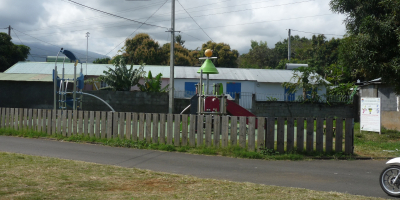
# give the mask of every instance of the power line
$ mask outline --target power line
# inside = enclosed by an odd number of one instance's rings
[[[130,19],[120,16],[110,13],[100,10],[84,5],[71,0],[67,0],[69,1],[80,6],[93,10],[97,12],[99,12],[112,16],[123,19],[130,21],[136,22],[142,24],[142,25],[146,25],[155,27],[168,29],[169,28],[157,25],[150,24],[143,22],[142,22],[135,20]],[[164,2],[163,6],[165,4]]]
[[[293,31],[301,32],[304,33],[308,33],[316,35],[331,35],[342,36],[342,37],[345,35],[331,34],[317,33],[303,31],[290,29]]]
[[[116,48],[123,43],[126,39],[132,35],[139,29],[143,26],[141,25],[144,25],[144,23],[142,24],[134,31],[120,43],[116,46],[110,51],[106,54],[104,55],[106,56],[110,53]],[[150,16],[149,16],[145,22],[146,22],[156,13],[163,7],[168,0],[163,3],[165,4],[163,4]]]
[[[202,28],[193,18],[186,10],[180,2],[179,0],[176,1],[180,4],[180,5],[192,19],[203,32],[209,37],[212,42],[214,42],[212,39]]]
[[[200,17],[214,15],[224,14],[229,13],[240,12],[244,11],[260,9],[264,8],[282,6],[296,4],[308,2],[313,1],[315,0],[310,0],[308,1],[295,2],[291,3],[283,4],[267,6],[255,8],[245,9],[240,10],[223,12],[219,13],[208,14],[193,16],[194,17],[177,18],[176,20],[186,19],[196,17]],[[96,29],[110,27],[126,26],[130,25],[121,25],[115,26],[115,24],[113,23],[105,23],[108,24],[113,24],[113,26],[98,26],[97,28],[93,28],[90,30]],[[153,21],[155,22],[159,22],[170,21],[168,20],[163,20],[159,21]],[[136,22],[140,19],[144,19],[144,18],[140,18],[133,21]],[[86,31],[87,30],[87,26],[84,30]],[[44,33],[38,33],[39,35]],[[185,11],[187,12],[186,9]],[[196,10],[195,12],[197,12]],[[159,14],[158,16],[160,16]],[[83,24],[82,26],[84,26]],[[75,25],[74,27],[76,27]],[[49,35],[48,33],[47,35]]]
[[[21,44],[24,45],[18,36],[15,32],[13,28],[11,29],[17,37]],[[37,61],[32,57],[34,59],[35,63]],[[30,54],[30,52],[27,53]]]
[[[302,17],[290,18],[274,20],[264,21],[255,22],[247,23],[236,24],[220,26],[208,27],[202,29],[206,29],[215,28],[228,27],[232,26],[247,25],[261,23],[273,22],[280,21],[291,20],[295,19],[299,19],[315,17],[331,15],[335,15],[333,14],[323,14],[321,15],[308,16]],[[182,30],[184,31],[197,30],[199,29],[185,29],[187,30]]]
[[[102,18],[110,15],[102,14],[104,16],[100,16],[100,15],[88,18],[87,18],[80,20],[76,20],[63,23],[55,24],[49,25],[51,26],[45,26],[49,28],[42,28],[30,30],[26,30],[25,32],[38,31],[48,29],[54,27],[60,27],[60,25],[71,24],[75,27],[76,27],[76,23],[79,22],[86,21],[94,19]],[[136,7],[131,9],[127,9],[118,11],[115,11],[120,13],[132,11],[139,10],[149,7],[153,6],[154,5],[158,5],[161,3],[155,3],[153,4],[144,6]],[[73,3],[67,2],[65,3],[69,3],[71,4]],[[62,0],[60,1],[64,1],[64,2],[66,1]],[[163,2],[165,1],[161,1],[159,2]],[[81,25],[84,26],[86,25]]]

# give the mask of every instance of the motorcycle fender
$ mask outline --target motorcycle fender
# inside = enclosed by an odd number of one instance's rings
[[[394,158],[388,161],[386,164],[400,164],[400,157],[396,157],[398,158]]]

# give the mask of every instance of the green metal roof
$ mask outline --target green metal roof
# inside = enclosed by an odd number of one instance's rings
[[[44,82],[52,82],[52,74],[20,74],[4,73],[0,73],[0,81],[25,81]],[[73,75],[65,75],[65,78],[73,79],[74,78]]]

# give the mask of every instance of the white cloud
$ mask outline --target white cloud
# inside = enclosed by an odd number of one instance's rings
[[[205,0],[201,1],[179,0],[195,20],[214,41],[226,43],[241,53],[246,53],[250,48],[250,40],[266,41],[270,47],[274,47],[275,43],[287,37],[287,28],[307,32],[343,35],[346,31],[343,22],[345,16],[334,14],[329,10],[329,0],[310,1],[306,0],[251,0],[247,1],[229,0],[221,0],[217,1]],[[22,42],[31,44],[36,42],[43,43],[39,39],[55,45],[77,49],[86,50],[86,40],[85,33],[90,31],[89,44],[89,50],[101,54],[105,54],[115,48],[109,55],[113,57],[122,46],[125,39],[140,26],[139,24],[100,13],[71,3],[66,0],[34,0],[30,1],[2,0],[0,4],[0,28],[4,28],[10,25],[15,29]],[[113,1],[103,0],[75,0],[76,2],[134,20],[144,21],[158,9],[160,10],[146,23],[161,26],[166,28],[158,28],[151,26],[144,25],[134,34],[143,32],[148,33],[162,45],[169,41],[170,37],[165,29],[170,27],[170,12],[171,6],[170,1],[158,0],[146,1],[142,2],[118,0]],[[176,0],[176,30],[181,32],[186,48],[195,49],[210,39],[187,14]],[[293,31],[293,35],[297,34],[301,36],[312,37],[309,33]],[[327,34],[327,38],[338,37]],[[22,34],[17,31],[23,32],[34,37]],[[15,43],[19,43],[18,39],[13,38]],[[164,6],[159,8],[164,2]]]

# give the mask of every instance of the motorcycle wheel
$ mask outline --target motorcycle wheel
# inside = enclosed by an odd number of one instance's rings
[[[389,195],[392,196],[396,197],[400,197],[400,175],[399,178],[395,181],[397,182],[393,182],[397,175],[400,174],[400,166],[397,166],[393,165],[386,168],[381,172],[380,179],[380,185],[383,191]]]

